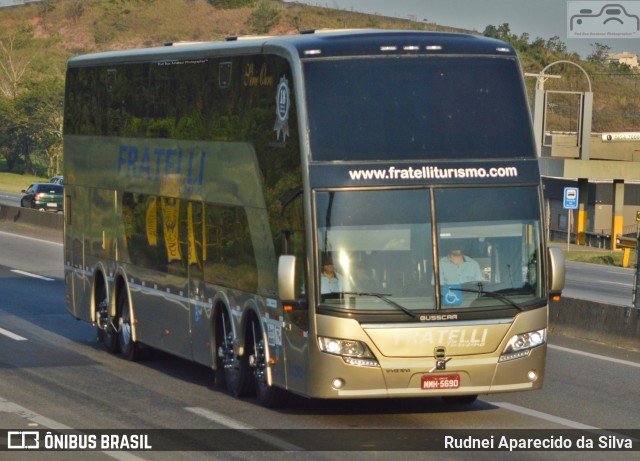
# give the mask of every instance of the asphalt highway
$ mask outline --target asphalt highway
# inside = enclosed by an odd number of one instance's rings
[[[214,384],[213,370],[164,354],[155,354],[148,360],[136,363],[108,353],[96,341],[95,327],[73,319],[66,311],[61,244],[0,232],[0,447],[10,431],[48,430],[67,434],[85,430],[100,435],[111,430],[171,430],[162,436],[179,438],[178,451],[108,449],[92,450],[90,459],[146,460],[265,459],[340,459],[359,460],[386,459],[493,460],[497,459],[540,460],[606,459],[637,460],[638,440],[632,450],[621,447],[598,449],[599,442],[606,447],[629,440],[625,430],[640,428],[640,353],[562,337],[550,337],[544,389],[536,392],[482,396],[470,407],[447,406],[440,398],[339,401],[312,401],[294,397],[284,409],[271,410],[260,407],[254,399],[236,399]],[[449,435],[453,443],[498,443],[505,434],[510,442],[517,438],[546,437],[546,443],[554,443],[579,431],[597,444],[593,449],[514,451],[479,449],[464,451],[449,449],[436,452],[415,451],[415,436]],[[614,286],[608,296],[628,296],[629,273],[608,272],[570,264],[567,269],[570,289],[579,291]],[[0,460],[85,460],[87,451],[25,451],[0,451]],[[222,448],[242,434],[233,451],[198,451],[200,436]],[[300,431],[317,438],[321,448],[301,454],[306,442],[292,437]],[[354,451],[335,451],[352,441],[359,443]],[[587,272],[593,280],[585,286],[578,285]],[[381,442],[388,442],[395,451],[389,451]],[[595,280],[604,285],[594,288]],[[472,439],[465,438],[472,429]]]

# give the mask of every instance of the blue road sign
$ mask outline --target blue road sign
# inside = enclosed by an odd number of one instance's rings
[[[578,188],[572,187],[564,187],[564,196],[563,205],[564,209],[578,209],[578,198],[579,194],[578,192]]]

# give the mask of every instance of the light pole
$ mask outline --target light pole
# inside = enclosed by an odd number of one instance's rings
[[[568,93],[579,94],[581,99],[581,107],[578,134],[578,144],[581,160],[588,160],[590,156],[590,139],[592,122],[593,100],[593,95],[591,82],[589,77],[585,70],[579,65],[571,61],[564,60],[560,60],[552,63],[543,68],[538,74],[532,73],[525,73],[525,76],[537,78],[534,94],[533,116],[534,128],[534,132],[536,139],[536,147],[538,151],[538,156],[541,156],[544,143],[544,131],[546,115],[546,91],[543,86],[548,78],[561,78],[561,76],[544,73],[551,67],[558,64],[570,64],[579,68],[586,77],[588,84],[588,91],[582,92],[563,92]]]

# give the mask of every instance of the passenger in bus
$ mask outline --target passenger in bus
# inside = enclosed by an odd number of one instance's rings
[[[439,265],[440,273],[440,281],[441,285],[452,285],[466,283],[466,282],[483,281],[479,264],[473,259],[464,255],[462,246],[459,242],[454,242],[449,246],[449,251],[447,256],[440,259]]]
[[[321,294],[340,293],[343,291],[342,280],[336,272],[332,257],[329,255],[324,255],[322,262],[321,285]]]

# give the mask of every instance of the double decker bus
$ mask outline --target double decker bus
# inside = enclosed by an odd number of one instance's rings
[[[514,48],[503,42],[470,35],[403,31],[362,30],[302,33],[298,35],[241,39],[92,54],[68,60],[64,122],[65,222],[64,247],[67,308],[74,317],[96,324],[99,338],[107,349],[134,361],[149,349],[158,349],[213,368],[217,380],[236,396],[254,395],[267,407],[282,403],[289,393],[319,399],[441,397],[450,402],[471,403],[481,394],[533,390],[543,386],[549,303],[564,287],[564,266],[561,250],[546,246],[540,175],[522,73]],[[333,264],[331,281],[322,280]]]

